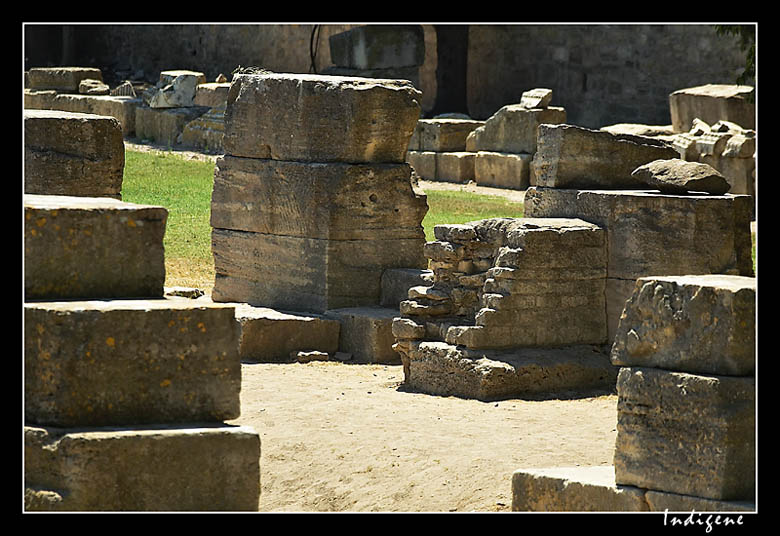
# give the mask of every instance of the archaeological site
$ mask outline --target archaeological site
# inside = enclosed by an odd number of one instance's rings
[[[654,513],[659,527],[702,512],[739,525],[757,513],[757,114],[755,78],[736,80],[745,69],[745,55],[736,36],[714,25],[466,25],[390,24],[66,25],[24,24],[23,151],[23,512],[75,512],[454,511]],[[164,242],[171,209],[161,202],[137,204],[123,196],[127,152],[138,146],[206,155],[214,165],[208,214],[213,280],[209,288],[169,286]],[[425,225],[432,190],[468,188],[493,196],[522,196],[518,215]],[[321,392],[335,400],[349,396],[360,375],[362,399],[317,413]],[[447,441],[427,418],[450,420],[468,439]],[[533,434],[532,413],[547,421],[544,435]],[[358,411],[376,408],[362,428]],[[466,433],[481,422],[496,432]],[[488,458],[477,468],[472,445]],[[355,443],[338,442],[354,431]]]

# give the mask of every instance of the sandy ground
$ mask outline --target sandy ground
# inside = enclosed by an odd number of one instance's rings
[[[510,400],[486,402],[412,392],[403,386],[402,366],[312,362],[304,364],[243,364],[241,417],[229,423],[252,426],[261,436],[261,512],[507,512],[511,510],[511,474],[519,468],[589,465],[611,465],[616,435],[616,396],[609,395],[570,400]]]

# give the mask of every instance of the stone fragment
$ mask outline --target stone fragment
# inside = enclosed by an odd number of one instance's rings
[[[638,167],[631,174],[637,181],[652,188],[657,188],[661,193],[674,194],[685,194],[689,192],[703,192],[715,195],[722,195],[729,191],[730,185],[724,176],[710,165],[698,162],[689,162],[679,159],[671,159],[669,160],[657,160]]]
[[[91,95],[108,95],[110,92],[110,88],[100,80],[88,79],[84,79],[79,82],[78,91],[80,94]]]
[[[184,70],[161,71],[157,85],[144,93],[143,98],[146,104],[151,108],[168,108],[189,107],[193,106],[197,87],[200,84],[206,83],[205,75],[200,72]]]
[[[503,107],[486,120],[482,126],[474,130],[473,149],[477,151],[488,151],[506,153],[519,153],[534,154],[537,149],[537,132],[541,124],[553,125],[566,123],[566,113],[564,109],[559,107],[550,107],[542,109],[529,109],[520,104],[511,104]]]
[[[251,427],[202,424],[136,427],[61,429],[26,426],[24,447],[25,473],[25,509],[29,511],[56,511],[63,512],[86,511],[245,511],[256,512],[259,506],[260,490],[260,435]]]
[[[425,326],[407,318],[395,317],[392,324],[392,334],[397,339],[422,339],[426,334]]]
[[[25,419],[28,424],[64,427],[87,426],[114,426],[137,424],[190,422],[215,422],[237,418],[240,412],[241,371],[237,345],[237,328],[232,307],[216,304],[205,304],[186,298],[162,298],[142,300],[130,299],[25,303]]]
[[[656,160],[677,158],[678,154],[673,148],[662,141],[653,138],[612,133],[563,124],[555,125],[543,124],[538,127],[537,147],[532,164],[537,186],[556,188],[598,188],[615,189],[636,187],[636,182],[631,176],[632,171],[642,165]]]
[[[416,151],[455,152],[466,151],[466,137],[477,128],[483,125],[485,121],[448,118],[435,118],[431,119],[419,119],[409,143],[409,149]]]
[[[24,110],[24,193],[36,194],[121,198],[121,192],[125,160],[123,136],[120,124],[112,117],[52,110]]]
[[[300,363],[307,363],[315,361],[329,361],[329,354],[324,352],[316,351],[293,351],[290,356],[291,360]]]
[[[408,81],[358,78],[318,75],[269,73],[265,74],[236,74],[228,94],[224,143],[226,155],[313,162],[386,163],[404,163],[409,140],[419,117],[421,93]]]
[[[334,64],[341,67],[347,67],[359,69],[376,69],[409,66],[419,66],[423,63],[425,52],[424,34],[422,26],[418,25],[364,25],[330,36],[329,41],[331,57]]]
[[[617,380],[618,404],[617,435],[614,460],[616,483],[649,489],[718,500],[753,500],[755,489],[755,388],[755,378],[713,375],[698,375],[641,367],[625,367],[620,369]]]
[[[132,204],[111,199],[44,195],[25,195],[24,242],[25,300],[95,299],[153,297],[162,297],[165,274],[163,241],[168,211],[162,207]]]
[[[728,120],[749,129],[755,129],[755,104],[750,97],[756,92],[754,87],[742,85],[708,84],[679,90],[672,92],[669,96],[669,101],[672,124],[675,132],[685,132],[690,130],[694,119],[698,118],[711,125],[721,120]]]
[[[27,76],[30,89],[42,90],[55,90],[63,92],[77,92],[81,81],[85,79],[103,80],[101,70],[97,68],[83,67],[38,67],[29,69]]]
[[[621,316],[611,355],[612,363],[619,366],[645,366],[692,373],[742,376],[755,374],[756,347],[755,343],[756,279],[751,277],[720,275],[639,278]]]
[[[520,105],[527,109],[547,108],[552,99],[552,90],[545,88],[536,88],[523,92],[520,101]]]
[[[395,341],[392,331],[393,319],[399,314],[396,309],[377,307],[359,307],[351,308],[334,309],[326,311],[326,316],[338,320],[341,325],[339,341],[339,351],[350,353],[356,362],[368,363],[401,364],[399,354],[392,348]]]

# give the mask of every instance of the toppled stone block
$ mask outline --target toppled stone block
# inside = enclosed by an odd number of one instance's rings
[[[107,95],[110,93],[110,89],[108,85],[103,83],[101,80],[88,79],[84,79],[79,82],[78,89],[78,93],[88,95]]]
[[[401,301],[408,299],[408,290],[412,287],[425,285],[429,286],[433,284],[433,271],[426,269],[398,268],[394,269],[387,269],[382,273],[381,282],[381,299],[379,304],[384,307],[392,307],[397,308]]]
[[[486,151],[478,151],[474,160],[474,174],[476,185],[518,190],[525,190],[536,182],[532,170],[531,163],[534,155],[528,154],[505,153]]]
[[[564,109],[559,107],[536,108],[530,109],[521,104],[510,104],[501,108],[489,118],[469,136],[474,138],[468,143],[476,151],[487,151],[505,153],[519,153],[534,154],[537,150],[537,132],[541,124],[553,125],[566,123],[566,113]]]
[[[728,120],[749,129],[755,129],[755,102],[751,102],[750,97],[756,91],[752,86],[738,85],[708,84],[675,91],[669,95],[669,100],[672,123],[675,132],[686,132],[691,128],[694,119],[698,118],[711,125],[721,120]]]
[[[664,142],[654,138],[621,134],[613,134],[607,131],[593,130],[566,124],[551,125],[543,124],[538,127],[537,146],[532,163],[537,185],[552,188],[585,188],[628,189],[636,187],[636,183],[630,174],[639,166],[657,160],[677,158],[678,154],[673,148]]]
[[[418,151],[453,152],[466,151],[466,139],[471,132],[483,125],[484,121],[449,118],[435,118],[431,119],[419,119],[409,142],[409,150]]]
[[[87,79],[91,79],[101,81],[103,80],[101,70],[97,68],[83,67],[39,67],[30,69],[27,73],[28,88],[38,90],[56,90],[60,92],[78,92],[80,81]]]
[[[639,278],[621,316],[611,355],[612,363],[619,366],[633,366],[652,367],[691,373],[730,375],[753,375],[755,371],[756,349],[755,343],[756,279],[751,277],[720,275]]]
[[[359,69],[375,69],[408,66],[419,66],[423,64],[425,53],[424,33],[422,26],[418,25],[364,25],[330,36],[329,41],[331,57],[334,65]]]
[[[526,108],[530,109],[547,108],[552,99],[552,90],[545,88],[536,88],[523,92],[521,96],[520,105]]]
[[[186,298],[161,298],[146,300],[104,300],[25,303],[25,419],[28,424],[64,427],[189,422],[214,422],[237,418],[240,413],[241,370],[237,342],[237,328],[232,307],[216,304],[205,304]]]
[[[689,192],[703,192],[715,195],[722,195],[729,191],[730,185],[723,175],[707,164],[696,162],[690,162],[679,159],[672,159],[668,160],[657,160],[636,168],[631,175],[641,183],[657,189],[662,193],[673,194],[685,194]]]
[[[341,325],[339,340],[339,351],[351,354],[354,361],[365,363],[400,364],[401,360],[399,355],[393,348],[395,341],[392,331],[393,319],[398,313],[397,309],[378,307],[360,307],[354,308],[331,309],[325,312],[326,316],[337,320]]]
[[[661,491],[720,500],[753,500],[755,489],[755,378],[714,375],[699,375],[640,367],[625,367],[620,369],[617,380],[618,406],[617,436],[614,460],[616,483]]]
[[[162,207],[124,203],[113,199],[41,195],[24,195],[25,211],[25,300],[94,299],[132,297],[162,297],[165,275],[163,240],[168,211]]]
[[[122,129],[117,120],[112,117],[51,110],[24,110],[24,171],[25,193],[36,194],[121,198],[121,194],[125,157]]]
[[[404,163],[409,140],[420,114],[421,93],[409,81],[371,79],[316,75],[267,73],[263,74],[236,74],[230,88],[225,117],[226,124],[224,146],[226,154],[243,157],[313,162],[386,163]]]
[[[239,326],[238,351],[242,362],[289,362],[291,357],[296,359],[299,351],[315,351],[332,354],[338,351],[340,325],[337,321],[318,315],[298,313],[289,313],[267,308],[235,303],[235,316]]]
[[[206,83],[205,75],[200,72],[184,70],[161,71],[157,85],[143,93],[143,99],[150,108],[173,108],[194,106],[194,102],[197,86]]]
[[[210,108],[194,106],[171,108],[153,108],[146,106],[137,106],[135,120],[135,133],[138,138],[151,140],[159,144],[170,146],[174,146],[180,143],[185,126],[208,112]]]
[[[69,429],[25,426],[25,509],[33,511],[257,511],[260,497],[260,436],[252,427],[219,425],[182,425],[139,427]]]

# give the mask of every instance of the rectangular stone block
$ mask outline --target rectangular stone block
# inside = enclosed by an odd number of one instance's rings
[[[162,297],[165,273],[163,240],[167,218],[167,210],[162,207],[125,203],[114,199],[44,195],[25,195],[24,248],[25,300],[128,298],[137,297]]]
[[[465,183],[474,180],[474,161],[475,153],[467,152],[438,152],[436,155],[436,180],[448,182]]]
[[[291,354],[300,351],[316,351],[333,354],[339,350],[340,322],[319,315],[283,312],[278,310],[235,303],[235,314],[239,327],[239,356],[243,362],[292,362]]]
[[[211,227],[298,237],[346,240],[425,239],[421,223],[428,209],[426,195],[413,189],[409,164],[360,164],[295,162],[225,156],[217,159],[211,208]]]
[[[71,429],[26,426],[24,451],[25,469],[25,508],[30,511],[66,512],[73,511],[258,511],[260,495],[260,436],[251,427],[219,425],[185,425]]]
[[[715,84],[705,85],[682,89],[672,92],[669,96],[669,105],[673,128],[675,132],[686,132],[690,130],[694,119],[699,119],[709,124],[713,124],[721,120],[726,120],[736,123],[745,129],[755,129],[755,102],[749,102],[748,97],[756,91],[750,86]]]
[[[425,180],[437,180],[436,177],[437,153],[432,151],[415,151],[409,150],[406,155],[406,160],[413,169],[418,177]]]
[[[616,480],[618,484],[720,500],[753,500],[755,490],[755,378],[712,375],[699,375],[640,367],[620,368],[617,381],[618,405],[617,435],[614,460]]]
[[[23,91],[25,109],[52,109],[54,108],[53,104],[58,94],[56,90],[40,90],[25,88]]]
[[[164,298],[148,300],[109,300],[25,303],[25,418],[27,423],[61,427],[98,426],[183,422],[212,422],[237,418],[240,413],[241,368],[238,355],[237,330],[233,307],[216,304],[207,305],[185,298]]]
[[[330,36],[329,43],[332,61],[337,66],[361,69],[371,69],[422,65],[425,54],[424,32],[422,26],[418,25],[364,25]]]
[[[136,107],[135,128],[136,137],[143,140],[147,139],[163,145],[174,146],[179,144],[179,139],[186,125],[209,111],[208,107],[195,106],[172,108],[152,108],[146,105]]]
[[[739,376],[752,376],[755,372],[756,350],[755,338],[756,300],[756,279],[751,277],[719,275],[684,276],[639,278],[621,316],[618,331],[612,347],[611,358],[614,365],[652,367],[682,372]]]
[[[340,323],[339,351],[352,354],[354,361],[366,363],[401,364],[400,356],[393,348],[395,338],[392,333],[392,326],[393,318],[398,316],[398,310],[394,308],[374,307],[360,307],[328,310],[325,314]]]
[[[212,83],[201,83],[196,86],[193,101],[194,106],[203,106],[211,108],[225,108],[227,103],[227,97],[231,83],[227,82],[222,83],[214,82]]]
[[[85,79],[92,79],[102,81],[102,73],[99,68],[87,67],[70,67],[63,66],[59,67],[38,67],[30,68],[27,72],[28,88],[39,90],[43,89],[56,90],[64,92],[78,92],[79,83]]]
[[[678,152],[664,142],[654,138],[624,134],[615,134],[601,130],[593,130],[566,124],[543,124],[538,127],[537,147],[532,164],[537,186],[556,188],[626,189],[639,188],[638,182],[630,175],[637,167],[655,160],[678,158]]]
[[[421,93],[409,81],[342,77],[322,75],[268,73],[268,74],[235,74],[228,96],[225,118],[226,126],[224,141],[225,153],[235,156],[312,162],[387,163],[404,163],[408,143],[420,114]]]
[[[72,112],[93,114],[113,117],[119,122],[124,137],[135,136],[135,124],[136,108],[143,105],[143,99],[129,96],[95,95],[65,94],[58,94],[47,108]]]
[[[223,148],[224,126],[224,104],[222,108],[210,108],[207,112],[184,125],[181,136],[181,144],[185,146],[195,147],[211,153],[222,152]]]
[[[409,149],[416,151],[455,152],[466,151],[466,139],[471,132],[483,125],[484,121],[449,118],[436,118],[432,119],[422,119],[418,120],[415,130],[410,140]]]
[[[425,239],[351,240],[328,240],[228,230],[215,228],[212,232],[212,249],[214,256],[216,277],[212,298],[219,302],[245,302],[253,305],[291,311],[323,312],[328,309],[378,304],[380,297],[382,272],[388,268],[424,268],[426,263],[421,250]]]
[[[24,110],[24,193],[121,198],[121,192],[125,159],[123,136],[120,124],[113,117],[48,110],[32,110]]]
[[[474,175],[477,185],[518,190],[525,190],[536,182],[531,172],[531,163],[533,155],[525,153],[521,154],[480,151],[476,153],[474,164]]]
[[[433,282],[433,275],[432,271],[427,269],[397,268],[393,269],[388,269],[383,272],[381,279],[381,294],[380,305],[384,307],[393,307],[397,310],[400,302],[407,299],[409,289],[416,286],[430,286]]]
[[[485,151],[505,153],[519,153],[534,154],[537,150],[537,132],[541,124],[553,125],[562,124],[566,122],[566,113],[564,109],[559,107],[536,108],[531,109],[519,104],[511,104],[503,107],[485,121],[483,125],[475,129],[473,142],[475,151]]]

